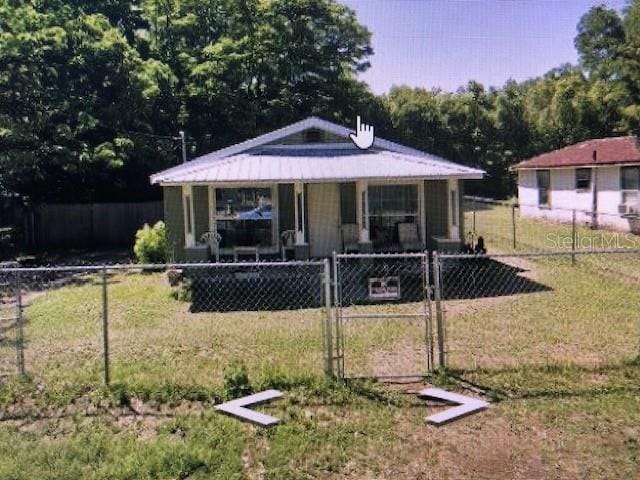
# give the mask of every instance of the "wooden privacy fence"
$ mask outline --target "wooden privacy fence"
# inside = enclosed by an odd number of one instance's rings
[[[25,214],[23,225],[24,240],[28,245],[38,247],[91,247],[98,246],[129,247],[133,245],[135,232],[146,223],[151,225],[163,218],[163,202],[145,202],[141,203],[104,203],[82,204],[38,204]]]

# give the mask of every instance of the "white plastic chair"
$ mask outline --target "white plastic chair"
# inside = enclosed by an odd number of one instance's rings
[[[359,229],[357,224],[343,224],[342,227],[343,253],[355,252],[359,252],[360,248],[359,243]]]
[[[421,251],[423,247],[418,234],[418,228],[417,224],[413,223],[398,223],[398,232],[399,240],[401,248],[404,252],[417,251]]]
[[[222,236],[217,232],[213,232],[209,231],[204,233],[200,238],[200,243],[208,245],[211,251],[215,256],[216,263],[220,262],[220,250],[219,246],[222,239]]]
[[[293,251],[295,254],[295,240],[296,232],[293,230],[286,230],[281,233],[281,248],[282,260],[286,262],[287,256],[287,251]]]

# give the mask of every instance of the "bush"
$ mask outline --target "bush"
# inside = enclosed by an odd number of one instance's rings
[[[226,398],[232,399],[242,397],[252,393],[252,387],[249,378],[247,369],[243,362],[234,361],[225,369],[224,378],[224,391]]]
[[[134,250],[135,257],[139,263],[165,263],[167,259],[168,244],[165,223],[159,220],[152,228],[147,224],[142,228],[136,232]]]

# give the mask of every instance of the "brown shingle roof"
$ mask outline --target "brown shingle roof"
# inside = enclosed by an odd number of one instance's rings
[[[635,163],[640,163],[640,146],[637,139],[632,136],[624,136],[589,140],[557,150],[539,155],[514,165],[512,169],[541,168],[551,168],[580,166],[603,165]],[[593,151],[597,151],[596,162],[593,161]]]

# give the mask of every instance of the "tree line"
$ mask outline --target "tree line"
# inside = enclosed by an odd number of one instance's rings
[[[508,167],[525,158],[589,138],[636,133],[640,118],[640,0],[631,1],[621,14],[604,6],[593,7],[579,21],[575,42],[580,64],[561,66],[526,82],[509,81],[500,88],[486,88],[474,80],[455,92],[396,86],[384,95],[375,95],[358,77],[375,59],[369,30],[359,23],[353,11],[332,0],[0,0],[0,192],[18,194],[34,202],[143,200],[158,197],[159,192],[148,185],[149,174],[180,162],[178,130],[187,131],[189,156],[195,156],[274,129],[313,114],[347,125],[359,114],[375,125],[379,135],[488,171],[487,179],[474,186],[476,193],[502,198],[514,194],[514,180]]]

